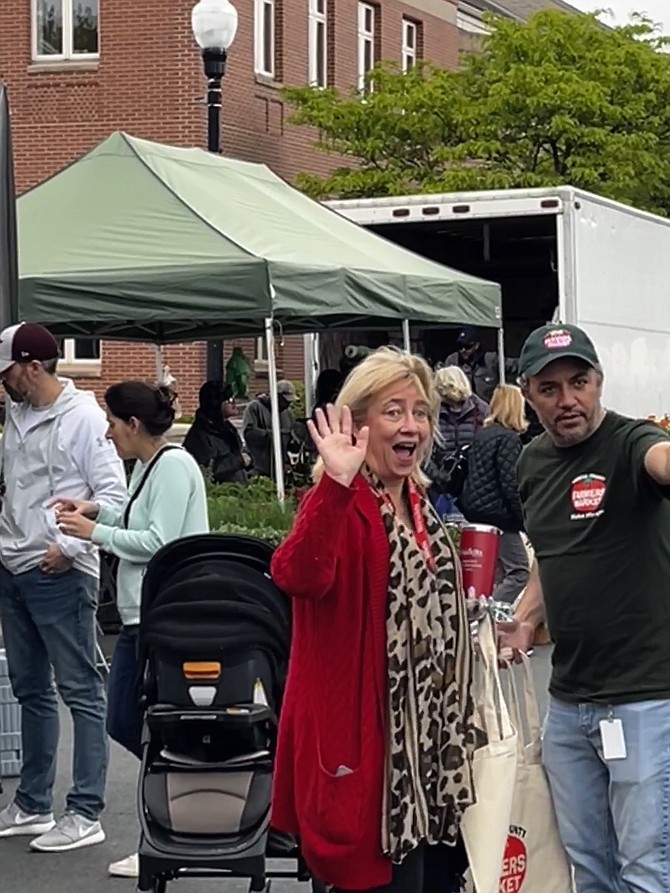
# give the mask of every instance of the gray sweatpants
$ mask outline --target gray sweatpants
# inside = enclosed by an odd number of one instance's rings
[[[520,533],[512,532],[504,532],[500,539],[499,555],[496,576],[496,586],[493,593],[494,600],[511,604],[515,601],[527,583],[529,575],[529,563],[528,554]]]

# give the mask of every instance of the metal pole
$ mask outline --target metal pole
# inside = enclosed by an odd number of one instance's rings
[[[155,357],[156,379],[157,383],[161,383],[163,375],[164,361],[163,346],[160,344],[155,344]]]
[[[303,336],[304,368],[305,392],[305,408],[306,416],[309,417],[314,407],[316,382],[319,374],[319,334],[308,334]]]
[[[498,364],[499,366],[499,379],[501,384],[504,384],[506,380],[505,357],[505,353],[504,330],[502,326],[497,331]]]
[[[403,347],[406,352],[411,352],[411,337],[409,320],[406,319],[402,321]]]
[[[208,126],[208,151],[218,155],[221,151],[221,118],[222,96],[222,79],[225,72],[226,56],[226,51],[221,49],[204,49],[203,58],[205,73],[208,79],[207,98]],[[207,341],[207,380],[224,381],[224,347],[223,340],[217,339]]]
[[[269,393],[271,404],[272,436],[274,460],[275,478],[279,503],[283,506],[285,502],[285,489],[283,459],[283,452],[281,438],[279,403],[277,388],[277,378],[273,318],[265,318],[265,334],[267,347],[268,365]]]

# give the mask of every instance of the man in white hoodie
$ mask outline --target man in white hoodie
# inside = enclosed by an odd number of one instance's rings
[[[91,393],[76,390],[73,383],[56,377],[58,346],[53,336],[40,325],[25,323],[0,332],[0,377],[10,397],[1,447],[5,489],[0,518],[0,614],[11,683],[21,707],[23,755],[22,773],[14,799],[0,814],[0,837],[23,835],[35,837],[30,847],[43,852],[62,852],[102,842],[105,836],[99,819],[104,803],[108,751],[105,728],[105,699],[102,680],[96,666],[96,614],[99,579],[99,555],[91,544],[64,536],[57,527],[52,503],[56,496],[66,495],[110,505],[122,505],[127,494],[123,467],[112,444],[106,438],[106,416]],[[65,814],[54,822],[52,802],[59,734],[57,697],[52,678],[72,716],[74,729],[73,786],[67,797]]]

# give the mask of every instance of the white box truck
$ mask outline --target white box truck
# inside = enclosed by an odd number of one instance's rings
[[[583,327],[595,341],[605,369],[605,403],[609,408],[637,417],[670,413],[670,221],[569,187],[549,189],[515,190],[336,201],[327,202],[329,207],[391,241],[448,266],[497,282],[502,286],[503,320],[506,356],[515,358],[529,330],[548,321],[573,323]],[[430,360],[444,359],[454,348],[455,330],[427,330],[413,333]],[[496,332],[483,333],[482,341],[488,349],[496,349]]]

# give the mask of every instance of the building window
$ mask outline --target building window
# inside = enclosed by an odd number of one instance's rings
[[[99,54],[99,0],[32,0],[33,22],[32,32],[33,48],[33,58],[37,60],[62,60],[97,59]]]
[[[274,79],[275,73],[275,0],[255,0],[255,11],[254,15],[255,29],[255,73]]]
[[[61,350],[62,362],[66,365],[71,365],[81,363],[88,364],[88,365],[101,363],[101,343],[99,339],[64,339],[61,343]]]
[[[402,71],[406,73],[415,67],[417,61],[419,29],[417,23],[403,18],[402,25]]]
[[[267,341],[265,336],[256,338],[255,346],[255,361],[258,363],[267,363],[268,359],[267,346]]]
[[[309,82],[311,86],[322,88],[327,86],[327,21],[328,7],[327,0],[309,0]]]
[[[366,83],[366,75],[375,67],[376,20],[377,16],[377,10],[375,6],[365,3],[358,3],[358,86],[360,91],[369,91],[371,85]]]

